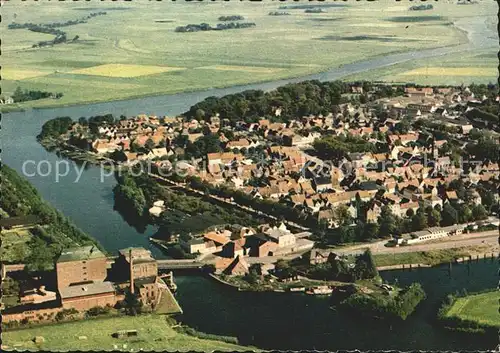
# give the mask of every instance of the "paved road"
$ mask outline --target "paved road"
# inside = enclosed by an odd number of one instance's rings
[[[491,246],[492,251],[498,247],[498,230],[493,230],[491,231],[465,234],[453,236],[426,243],[396,247],[386,247],[387,240],[374,243],[342,248],[342,252],[347,252],[366,248],[370,248],[373,254],[386,254],[403,253],[425,251],[477,246]]]

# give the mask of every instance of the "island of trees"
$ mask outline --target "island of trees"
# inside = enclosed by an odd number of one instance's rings
[[[176,27],[175,31],[183,33],[186,32],[191,32],[206,31],[217,30],[240,29],[254,27],[257,25],[255,23],[247,22],[241,23],[231,22],[229,23],[219,23],[214,27],[206,23],[196,24],[190,24],[183,26]]]
[[[244,20],[244,17],[239,15],[235,15],[231,16],[221,16],[217,19],[220,21],[235,21]]]
[[[429,10],[433,9],[433,5],[431,4],[424,4],[420,5],[415,5],[410,7],[409,10],[415,11],[422,10]]]
[[[270,11],[268,15],[273,16],[283,16],[290,15],[290,13],[289,12],[279,11],[272,11],[271,13]]]
[[[303,12],[308,13],[322,13],[327,12],[320,8],[313,8],[311,9],[307,9]]]
[[[70,26],[85,23],[90,19],[97,16],[106,15],[106,12],[100,12],[90,13],[89,15],[76,20],[71,20],[64,22],[59,22],[43,24],[27,23],[12,23],[8,25],[8,29],[27,29],[31,31],[36,32],[55,35],[55,39],[48,41],[41,41],[33,45],[33,47],[40,47],[68,42],[75,42],[80,38],[77,34],[73,39],[69,40],[67,38],[66,32],[58,29],[57,28]]]
[[[36,90],[23,90],[18,86],[12,96],[12,98],[16,103],[41,99],[50,98],[58,99],[62,97],[64,93],[56,93],[44,91]]]

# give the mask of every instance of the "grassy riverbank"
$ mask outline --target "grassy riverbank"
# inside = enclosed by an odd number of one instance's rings
[[[469,256],[473,253],[472,249],[464,248],[457,248],[455,249],[450,249],[434,250],[419,252],[414,252],[391,254],[374,254],[373,256],[377,266],[385,266],[417,264],[433,266],[439,264],[451,262],[458,258]]]
[[[454,303],[447,312],[445,318],[456,317],[462,320],[467,320],[476,322],[481,325],[500,327],[500,316],[498,313],[498,303],[500,298],[500,294],[497,290],[485,293],[475,294],[463,297],[457,298]]]
[[[59,106],[127,99],[133,97],[159,95],[260,82],[301,76],[391,53],[454,45],[467,41],[464,33],[452,25],[455,20],[472,15],[477,16],[493,13],[495,4],[486,3],[476,6],[458,6],[446,3],[436,3],[433,10],[420,13],[408,10],[409,5],[386,0],[381,3],[344,3],[326,9],[324,13],[305,13],[303,9],[288,9],[290,16],[268,16],[269,12],[276,11],[281,4],[269,1],[258,4],[235,2],[219,3],[149,2],[111,3],[99,9],[107,13],[82,23],[63,28],[69,39],[78,36],[76,41],[39,48],[31,47],[40,40],[53,40],[52,35],[21,29],[6,29],[10,23],[39,23],[46,24],[77,19],[92,11],[90,5],[70,2],[42,4],[35,3],[9,2],[4,4],[4,17],[0,27],[5,33],[2,44],[2,86],[4,95],[9,95],[18,87],[34,90],[40,89],[64,93],[61,99],[46,99],[5,106],[1,110]],[[177,33],[174,28],[191,23],[217,24],[219,16],[238,14],[257,24],[255,28],[188,33]]]
[[[2,349],[10,350],[14,349],[27,350],[60,351],[73,351],[110,350],[137,351],[141,349],[148,351],[215,351],[244,351],[250,348],[214,340],[202,339],[175,331],[164,316],[154,315],[143,315],[139,316],[129,316],[67,323],[13,331],[3,331],[2,336]],[[110,335],[120,330],[137,330],[139,334],[135,337],[120,339],[114,338]],[[46,340],[42,343],[36,344],[32,341],[35,336],[42,336]]]
[[[464,295],[467,293],[452,295],[448,295],[443,302],[438,312],[437,316],[438,322],[449,330],[477,334],[483,334],[489,331],[494,332],[500,327],[500,319],[498,313],[498,305],[500,298],[500,293],[495,289],[479,293]]]

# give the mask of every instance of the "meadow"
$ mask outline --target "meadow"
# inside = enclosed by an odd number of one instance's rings
[[[367,80],[391,82],[395,83],[408,82],[412,82],[427,85],[438,85],[442,84],[453,85],[466,85],[472,83],[495,83],[498,79],[498,58],[496,53],[489,50],[475,50],[477,51],[457,54],[455,53],[433,58],[426,59],[425,62],[412,61],[378,69],[363,73],[347,76],[345,80],[359,80],[363,79]]]
[[[500,327],[500,317],[498,312],[498,308],[500,297],[500,293],[497,291],[490,292],[458,298],[446,315],[449,317],[456,316],[464,320],[471,320],[483,324]]]
[[[78,350],[83,351],[109,351],[113,350],[132,351],[144,350],[149,351],[202,351],[206,352],[213,351],[241,351],[246,350],[250,348],[223,342],[197,338],[192,336],[176,332],[167,321],[165,316],[155,315],[140,315],[138,316],[125,316],[97,319],[43,326],[19,330],[2,332],[2,348],[8,350],[15,349],[19,350],[70,351]],[[135,337],[115,339],[110,335],[120,330],[137,330],[139,334]],[[36,345],[33,341],[35,336],[42,336],[45,341]]]
[[[290,16],[268,16],[269,12],[278,10],[279,4],[268,0],[261,3],[239,2],[155,2],[139,1],[107,3],[97,7],[93,4],[74,2],[6,2],[2,9],[2,93],[7,96],[17,88],[61,92],[65,95],[59,100],[47,99],[19,105],[39,107],[121,99],[132,97],[173,93],[295,77],[320,72],[346,64],[398,52],[454,45],[466,42],[466,35],[451,24],[457,19],[469,16],[490,15],[494,13],[495,3],[484,2],[477,6],[461,6],[443,2],[435,3],[434,10],[417,14],[408,10],[409,4],[385,0],[374,2],[350,2],[341,7],[325,7],[324,13],[305,13],[303,9],[286,9]],[[47,23],[71,20],[96,10],[107,11],[106,15],[91,18],[87,22],[62,28],[70,39],[78,35],[77,41],[40,48],[31,48],[35,43],[54,39],[53,35],[32,32],[26,29],[6,29],[9,23]],[[245,17],[245,22],[255,22],[257,26],[252,28],[188,33],[177,33],[174,28],[192,23],[205,23],[217,25],[219,16],[240,15]],[[423,75],[408,75],[404,79],[421,79]],[[483,81],[489,77],[477,76]]]

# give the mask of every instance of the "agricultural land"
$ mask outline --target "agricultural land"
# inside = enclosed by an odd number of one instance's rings
[[[283,10],[274,2],[266,1],[262,3],[228,2],[223,4],[207,2],[200,3],[135,1],[128,3],[111,3],[96,8],[94,4],[69,2],[47,3],[8,2],[3,5],[2,37],[2,95],[10,95],[17,88],[63,93],[64,97],[57,99],[50,98],[10,105],[10,108],[43,107],[123,99],[133,97],[166,94],[303,76],[324,71],[343,65],[389,54],[433,48],[457,46],[468,42],[466,32],[456,26],[456,22],[483,16],[490,29],[496,26],[494,1],[467,6],[458,6],[453,3],[439,2],[429,11],[410,11],[408,4],[389,1],[366,3],[349,2],[327,7],[320,13],[307,13],[302,9],[286,7],[287,16],[269,16],[270,12]],[[493,50],[475,51],[445,56],[441,59],[415,60],[367,73],[369,77],[380,80],[449,84],[471,81],[486,83],[496,80],[496,59]],[[61,27],[69,40],[55,45],[33,47],[37,42],[54,40],[54,35],[22,29],[6,29],[10,23],[50,24],[79,19],[95,11],[102,11],[107,13],[77,24]],[[219,16],[241,15],[257,26],[226,31],[211,31],[176,33],[175,28],[192,23],[217,23]]]

